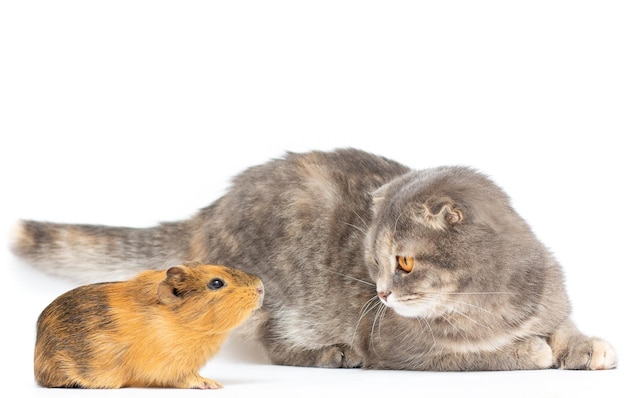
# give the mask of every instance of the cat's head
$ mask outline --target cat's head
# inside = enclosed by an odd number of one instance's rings
[[[461,313],[479,304],[479,295],[498,292],[510,292],[513,296],[528,283],[523,279],[518,286],[511,282],[517,278],[516,273],[526,272],[525,265],[517,268],[517,260],[525,256],[534,256],[537,251],[537,243],[526,223],[512,209],[507,195],[487,177],[471,169],[463,167],[442,167],[410,172],[385,185],[373,193],[372,223],[366,241],[366,257],[371,278],[375,281],[380,299],[397,313],[405,317],[438,318],[451,313]]]

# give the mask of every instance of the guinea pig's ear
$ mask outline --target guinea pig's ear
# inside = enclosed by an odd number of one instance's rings
[[[161,282],[158,287],[157,292],[159,302],[168,305],[177,302],[180,298],[180,293],[177,287],[185,280],[188,272],[187,266],[175,266],[168,269],[166,273],[166,279]]]

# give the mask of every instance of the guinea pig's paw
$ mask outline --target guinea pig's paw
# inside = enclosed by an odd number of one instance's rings
[[[571,338],[565,350],[557,356],[557,364],[560,368],[565,369],[602,370],[616,368],[618,360],[616,350],[606,341],[599,338],[592,338],[584,336],[576,336]]]
[[[540,369],[545,369],[553,367],[553,353],[551,348],[546,340],[538,336],[534,336],[527,339],[520,344],[517,350],[519,358],[532,363],[527,367],[536,367]],[[523,366],[525,369],[527,366]]]
[[[189,384],[188,388],[197,389],[220,389],[224,387],[220,382],[210,379],[198,376],[189,380]]]

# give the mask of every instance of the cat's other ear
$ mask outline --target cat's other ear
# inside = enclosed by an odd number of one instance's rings
[[[373,192],[371,193],[372,201],[372,210],[374,215],[376,215],[381,206],[381,204],[384,200],[387,195],[389,188],[389,184],[385,184]]]
[[[464,212],[460,206],[448,197],[435,196],[426,200],[422,205],[422,212],[420,212],[421,222],[430,228],[437,230],[445,230],[453,226],[463,223],[466,217]]]
[[[189,270],[185,265],[170,267],[166,273],[166,278],[158,285],[157,292],[159,302],[167,305],[172,304],[180,300],[180,296],[178,286],[185,280]]]

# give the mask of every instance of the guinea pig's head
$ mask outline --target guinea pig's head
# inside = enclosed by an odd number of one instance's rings
[[[157,292],[159,303],[170,308],[171,313],[191,328],[209,332],[220,333],[228,332],[240,324],[262,305],[264,294],[263,283],[259,277],[234,268],[218,265],[192,264],[184,264],[171,267],[166,272],[165,279],[159,284]]]

